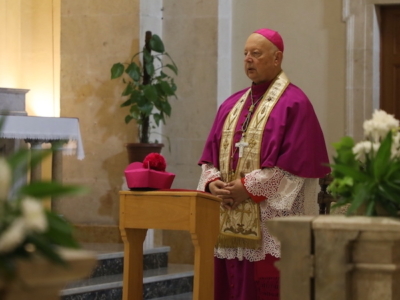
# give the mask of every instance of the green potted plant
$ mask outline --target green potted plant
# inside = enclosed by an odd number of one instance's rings
[[[373,114],[372,119],[364,121],[364,126],[365,139],[355,144],[353,138],[349,137],[343,137],[340,142],[335,144],[337,154],[334,158],[334,162],[331,166],[333,180],[328,187],[328,191],[339,201],[331,208],[336,208],[347,205],[347,215],[360,214],[371,216],[386,215],[395,217],[399,217],[400,205],[400,142],[399,121],[392,116],[381,110],[376,110]]]
[[[128,107],[129,111],[125,118],[125,123],[135,120],[138,127],[138,139],[139,143],[127,144],[128,150],[138,146],[145,150],[133,149],[137,153],[141,152],[140,157],[136,158],[130,156],[129,161],[141,160],[150,152],[160,152],[162,144],[157,143],[150,143],[149,139],[151,130],[159,126],[161,122],[165,124],[165,118],[171,116],[171,106],[168,100],[172,96],[176,96],[177,87],[172,77],[163,71],[170,70],[176,75],[178,74],[178,69],[171,57],[165,50],[163,42],[159,36],[147,30],[145,38],[145,45],[142,51],[135,53],[129,63],[115,63],[111,69],[111,79],[122,78],[123,82],[126,86],[122,93],[124,101],[120,107]],[[170,63],[166,63],[162,60],[166,56]],[[141,54],[142,56],[142,63],[137,62]],[[153,147],[159,147],[160,150],[154,150]]]
[[[25,176],[28,171],[42,162],[44,158],[52,153],[52,149],[44,149],[40,151],[32,151],[22,148],[6,157],[0,153],[0,299],[16,299],[22,295],[30,295],[33,300],[45,290],[50,300],[50,295],[59,296],[59,286],[68,282],[86,276],[90,273],[96,262],[95,256],[87,254],[82,250],[72,252],[72,258],[68,248],[80,249],[80,245],[73,235],[73,226],[56,212],[46,208],[41,201],[49,197],[57,197],[87,193],[88,189],[82,186],[68,185],[52,181],[33,181],[19,185],[21,176]],[[31,280],[36,271],[31,269],[42,266],[50,270],[51,283],[44,285],[36,284]],[[85,275],[75,271],[77,267],[65,268],[69,267],[69,261],[75,260],[81,258],[82,270],[89,266]],[[8,117],[0,117],[0,132],[3,123]]]

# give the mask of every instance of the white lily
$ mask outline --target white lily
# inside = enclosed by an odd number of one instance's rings
[[[26,231],[44,232],[47,228],[48,224],[47,223],[46,214],[45,216],[44,208],[41,202],[33,198],[28,197],[23,199],[21,203],[22,213],[24,218]]]
[[[362,141],[358,143],[352,148],[353,153],[356,155],[356,159],[362,162],[365,162],[366,156],[371,154],[376,154],[380,146],[380,143],[373,143],[370,141]]]
[[[372,119],[365,121],[363,125],[364,131],[365,136],[371,138],[373,142],[381,142],[386,136],[389,131],[397,129],[399,126],[399,120],[395,119],[394,116],[389,114],[382,110],[375,110]]]
[[[23,241],[25,237],[25,223],[23,217],[18,217],[20,218],[15,219],[11,224],[3,233],[0,237],[0,253],[5,253],[10,252],[20,245]]]

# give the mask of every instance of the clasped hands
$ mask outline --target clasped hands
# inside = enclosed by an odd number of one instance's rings
[[[208,187],[211,193],[212,194],[222,199],[222,203],[221,204],[223,208],[228,209],[236,209],[240,203],[244,201],[249,198],[249,195],[242,183],[240,179],[236,179],[236,180],[226,183],[220,180],[212,181],[214,182],[209,183]]]

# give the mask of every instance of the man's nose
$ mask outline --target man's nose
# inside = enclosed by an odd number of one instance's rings
[[[247,61],[251,61],[252,59],[252,57],[250,53],[249,53],[245,55],[244,60]]]

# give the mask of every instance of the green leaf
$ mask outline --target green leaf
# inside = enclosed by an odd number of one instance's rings
[[[343,196],[348,195],[350,196],[352,192],[354,184],[354,179],[348,176],[344,176],[343,178],[336,178],[331,182],[327,188],[327,190],[335,196]]]
[[[130,99],[127,100],[120,105],[121,107],[125,107],[131,105],[132,104],[132,100]]]
[[[155,70],[154,66],[152,62],[146,62],[145,64],[145,68],[148,75],[151,77],[154,75],[155,71]]]
[[[150,63],[153,64],[154,58],[154,56],[145,48],[143,52],[143,58],[144,64]]]
[[[375,213],[375,199],[371,199],[367,205],[366,210],[366,215],[369,216],[373,216]]]
[[[380,184],[378,184],[378,191],[381,196],[385,199],[395,202],[400,203],[399,195],[397,191],[393,190],[390,186],[386,185],[384,182]]]
[[[165,50],[164,45],[161,39],[158,35],[154,34],[153,34],[149,42],[151,50],[152,50],[159,53],[163,53]]]
[[[119,77],[123,74],[124,70],[124,65],[120,63],[117,63],[113,65],[111,69],[111,79],[114,79]]]
[[[154,106],[153,105],[151,102],[146,102],[144,105],[140,106],[140,109],[141,113],[147,116],[149,116],[150,115],[152,111]]]
[[[362,205],[366,203],[368,198],[369,192],[366,186],[364,185],[358,185],[356,188],[355,193],[353,197],[353,201],[351,202],[350,206],[347,211],[347,214],[350,215],[357,211]]]
[[[171,86],[170,86],[168,82],[163,81],[162,80],[159,84],[162,90],[166,95],[170,96],[174,95],[174,91]]]
[[[164,55],[166,55],[171,61],[173,65],[173,69],[174,67],[175,69],[174,73],[177,75],[178,75],[178,68],[176,64],[172,58],[169,54],[170,53],[165,52]]]
[[[160,81],[165,78],[169,78],[169,76],[162,71],[160,71],[160,75],[156,78]]]
[[[27,169],[30,163],[30,157],[29,150],[25,149],[21,149],[11,155],[7,160],[13,170],[17,168]]]
[[[384,184],[386,184],[392,189],[396,191],[396,193],[398,193],[400,195],[400,185],[398,183],[396,184],[397,183],[390,181],[392,180],[388,180],[384,182],[386,183]],[[398,198],[399,198],[399,202],[400,200],[400,196]]]
[[[125,116],[125,123],[127,124],[134,118],[130,115],[126,115],[128,116]]]
[[[138,98],[139,100],[142,96],[143,98],[142,92],[137,90],[133,90],[130,94],[130,98],[124,102],[121,106],[122,107],[130,105],[133,105],[138,102]]]
[[[396,183],[396,179],[398,179],[397,182],[397,186],[398,184],[400,189],[400,162],[398,162],[390,164],[389,168],[386,173],[385,176],[384,180],[387,180],[385,181]]]
[[[133,92],[134,91],[135,91],[134,85],[130,82],[129,82],[124,90],[122,94],[122,96],[126,96],[132,94]]]
[[[174,80],[172,80],[171,85],[172,90],[174,91],[174,96],[175,94],[175,93],[177,89],[177,87],[175,83],[174,84]]]
[[[137,90],[136,91],[132,93],[130,98],[131,102],[132,105],[136,105],[135,104],[139,105],[144,101],[146,101],[145,95],[144,95],[143,91]]]
[[[13,171],[12,178],[13,182],[18,182],[19,178],[23,178],[28,170],[34,168],[41,163],[43,159],[47,157],[52,153],[53,149],[32,149],[31,151],[28,149],[21,149],[11,155],[7,160],[10,166]]]
[[[31,196],[35,198],[41,199],[47,197],[58,197],[68,195],[75,195],[87,193],[88,189],[82,186],[64,185],[57,182],[45,181],[38,182],[32,182],[22,187],[18,192],[22,195]]]
[[[141,76],[141,72],[139,66],[134,62],[133,62],[127,67],[126,72],[129,76],[133,80],[137,82],[140,80]]]
[[[161,120],[163,120],[163,118],[161,114],[156,113],[152,115],[154,116],[153,117],[155,122],[158,127],[159,125]]]
[[[56,249],[53,245],[48,243],[47,239],[46,239],[42,236],[36,234],[28,235],[27,242],[31,243],[35,246],[37,251],[41,252],[43,256],[50,260],[54,262],[62,265],[66,265],[66,263],[64,260],[59,254]]]
[[[144,92],[145,97],[150,101],[157,101],[157,100],[159,96],[157,92],[157,88],[153,85],[146,85],[143,90]]]
[[[346,158],[348,155],[350,159],[351,158],[355,156],[354,155],[352,152],[352,148],[354,147],[354,142],[352,138],[350,137],[345,136],[338,142],[333,144],[334,148],[335,148],[337,153],[336,160],[343,161],[343,158]]]
[[[80,246],[78,242],[74,239],[73,232],[74,229],[72,225],[63,218],[62,217],[51,212],[47,211],[47,219],[49,224],[49,228],[44,235],[54,244],[60,246],[71,248],[79,248]]]
[[[376,204],[375,208],[379,207],[389,214],[394,217],[399,217],[398,213],[399,209],[399,206],[393,206],[392,204],[385,201],[380,201]]]
[[[336,143],[333,143],[333,145],[337,152],[343,149],[352,149],[354,146],[354,141],[351,137],[347,136],[343,137],[342,137],[340,141]]]
[[[379,148],[373,161],[373,165],[375,177],[378,180],[382,178],[386,173],[389,165],[390,163],[391,149],[392,139],[392,134],[390,130],[387,135],[383,141],[382,142]]]
[[[164,66],[172,70],[175,74],[176,75],[178,75],[178,70],[176,66],[175,65],[167,64]]]
[[[345,165],[337,165],[333,164],[332,163],[331,168],[337,171],[346,176],[352,177],[354,180],[361,181],[366,181],[370,180],[370,177],[359,170],[353,168]]]
[[[163,101],[161,103],[162,108],[161,110],[168,116],[172,115],[171,114],[171,110],[172,110],[171,106],[167,100]]]
[[[30,167],[34,167],[41,163],[43,159],[47,157],[52,153],[52,149],[43,149],[31,151],[28,149],[21,149],[11,155],[8,159],[10,165],[14,170],[14,168],[18,168],[29,169]]]

